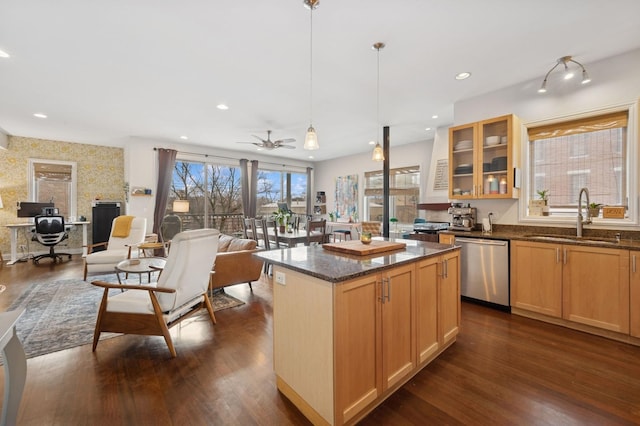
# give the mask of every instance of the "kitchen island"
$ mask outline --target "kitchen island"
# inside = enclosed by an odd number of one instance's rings
[[[278,389],[315,424],[338,425],[355,423],[383,401],[447,348],[456,341],[460,318],[459,247],[409,240],[395,240],[407,244],[405,249],[364,256],[341,254],[316,246],[258,252],[254,255],[274,265],[273,276],[274,367]]]

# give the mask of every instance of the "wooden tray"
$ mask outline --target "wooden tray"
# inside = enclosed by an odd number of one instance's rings
[[[403,249],[407,248],[405,243],[385,241],[373,240],[370,244],[366,245],[358,240],[353,240],[351,241],[347,241],[335,243],[326,243],[322,245],[324,249],[337,252],[362,256]]]

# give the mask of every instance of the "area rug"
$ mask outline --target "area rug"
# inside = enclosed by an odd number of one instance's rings
[[[80,279],[33,283],[14,302],[8,310],[26,309],[16,325],[17,333],[24,347],[27,358],[33,357],[87,344],[92,342],[98,307],[104,290]],[[213,294],[211,298],[214,311],[232,308],[245,303],[223,292]],[[115,275],[91,277],[91,280],[101,280],[115,282]],[[101,340],[118,336],[116,333],[102,333]],[[110,290],[115,293],[120,290]]]

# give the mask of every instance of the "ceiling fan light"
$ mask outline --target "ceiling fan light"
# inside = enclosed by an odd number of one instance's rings
[[[384,153],[382,148],[380,144],[376,142],[376,146],[374,148],[372,158],[373,161],[384,161]]]
[[[319,149],[319,148],[316,131],[311,124],[308,129],[305,137],[304,148],[306,150],[315,150]]]
[[[582,73],[582,84],[586,84],[592,81],[588,74],[586,70],[583,70]]]

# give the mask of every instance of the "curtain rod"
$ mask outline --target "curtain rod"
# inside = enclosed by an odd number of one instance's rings
[[[190,152],[182,151],[177,151],[178,153],[183,154],[193,155],[200,156],[216,158],[239,161],[239,158],[207,154]],[[274,163],[263,161],[259,161],[259,164],[265,164],[277,166],[306,169],[306,166],[301,166],[291,165],[279,163]],[[167,149],[163,148],[154,147],[153,150],[156,151],[159,149]]]

